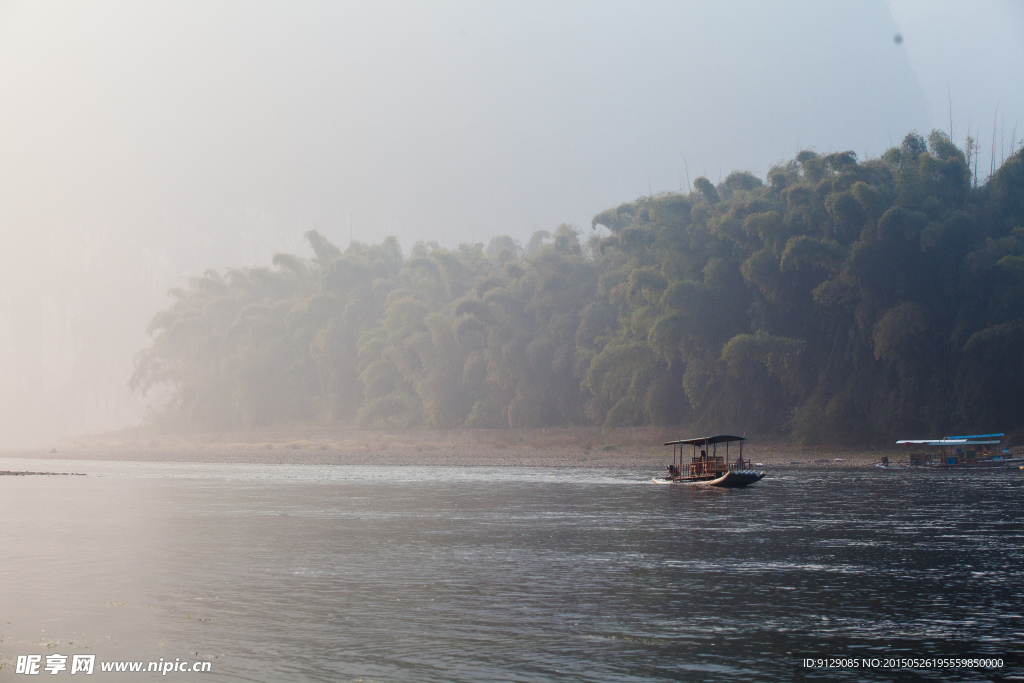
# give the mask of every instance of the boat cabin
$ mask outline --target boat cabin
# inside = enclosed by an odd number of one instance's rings
[[[1003,453],[1009,453],[1008,449],[999,449],[1003,433],[993,434],[954,436],[949,436],[939,439],[901,440],[896,443],[911,448],[916,446],[919,450],[909,454],[910,466],[915,467],[971,467],[1000,465],[1004,459]]]
[[[744,437],[729,435],[717,435],[666,442],[666,446],[673,445],[673,462],[669,469],[668,479],[679,481],[700,481],[717,479],[731,471],[744,471],[749,469],[749,464],[743,460],[743,447]],[[730,444],[738,442],[738,446],[730,451]],[[737,455],[735,461],[730,461],[733,454]],[[719,445],[723,446],[722,452],[717,451]]]

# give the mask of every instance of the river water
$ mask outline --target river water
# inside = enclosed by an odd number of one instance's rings
[[[109,680],[400,681],[870,680],[995,680],[1024,673],[1024,471],[777,470],[749,489],[728,490],[652,484],[650,472],[612,469],[416,468],[56,461],[0,459],[0,470],[84,471],[85,477],[0,477],[0,680],[30,679],[12,674],[16,655],[93,653],[100,660],[210,660],[210,674],[107,674]],[[1000,658],[1001,669],[804,669],[803,658]]]

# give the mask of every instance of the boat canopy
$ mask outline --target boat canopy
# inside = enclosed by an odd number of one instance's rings
[[[962,437],[958,438],[947,438],[941,439],[905,440],[896,441],[897,445],[910,445],[947,446],[980,445],[997,445],[1001,443],[998,439],[994,440],[980,440],[976,437],[966,438]]]
[[[713,436],[685,439],[675,441],[667,442],[663,445],[692,445],[696,446],[708,444],[708,445],[726,442],[740,441],[744,441],[745,437],[730,435],[718,435]]]
[[[959,436],[947,436],[943,438],[946,440],[956,440],[961,439],[970,440],[985,439],[998,437],[1002,437],[1005,435],[1002,433],[996,433],[992,434],[973,435]]]

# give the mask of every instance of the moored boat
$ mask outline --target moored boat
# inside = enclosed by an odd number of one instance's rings
[[[758,481],[766,475],[766,471],[753,469],[750,462],[743,459],[743,443],[746,438],[732,435],[717,435],[672,441],[665,444],[673,446],[673,462],[668,468],[668,477],[654,477],[655,483],[676,484],[695,484],[729,488],[745,487]],[[730,444],[739,442],[738,456],[735,461],[730,461]],[[686,446],[690,447],[689,462],[684,462]],[[723,454],[718,453],[719,444],[724,444]]]
[[[1014,449],[1003,447],[1001,440],[1005,435],[1001,432],[992,434],[949,436],[938,439],[922,439],[900,440],[896,444],[910,448],[917,447],[917,452],[911,452],[906,467],[953,469],[1016,467],[1024,462],[1024,455],[1019,447]],[[884,468],[893,468],[885,457],[879,465]]]

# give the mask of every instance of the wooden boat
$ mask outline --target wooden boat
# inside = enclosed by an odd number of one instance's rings
[[[1000,447],[1003,433],[976,435],[949,436],[938,439],[899,440],[896,444],[911,448],[917,446],[919,451],[910,453],[908,467],[938,468],[946,469],[989,468],[1015,467],[1024,461],[1024,455],[1019,447],[1013,449]],[[888,463],[888,459],[884,458],[878,466],[891,469],[897,468]]]
[[[731,488],[745,487],[758,481],[766,475],[765,471],[759,471],[751,468],[751,463],[743,459],[743,442],[746,438],[732,435],[717,435],[672,441],[665,444],[673,446],[673,463],[668,468],[668,477],[654,477],[653,482],[668,484],[692,484]],[[730,462],[729,444],[739,442],[739,453],[736,461]],[[690,451],[689,463],[684,462],[687,445]],[[718,454],[717,449],[719,444],[724,444],[724,454]]]

